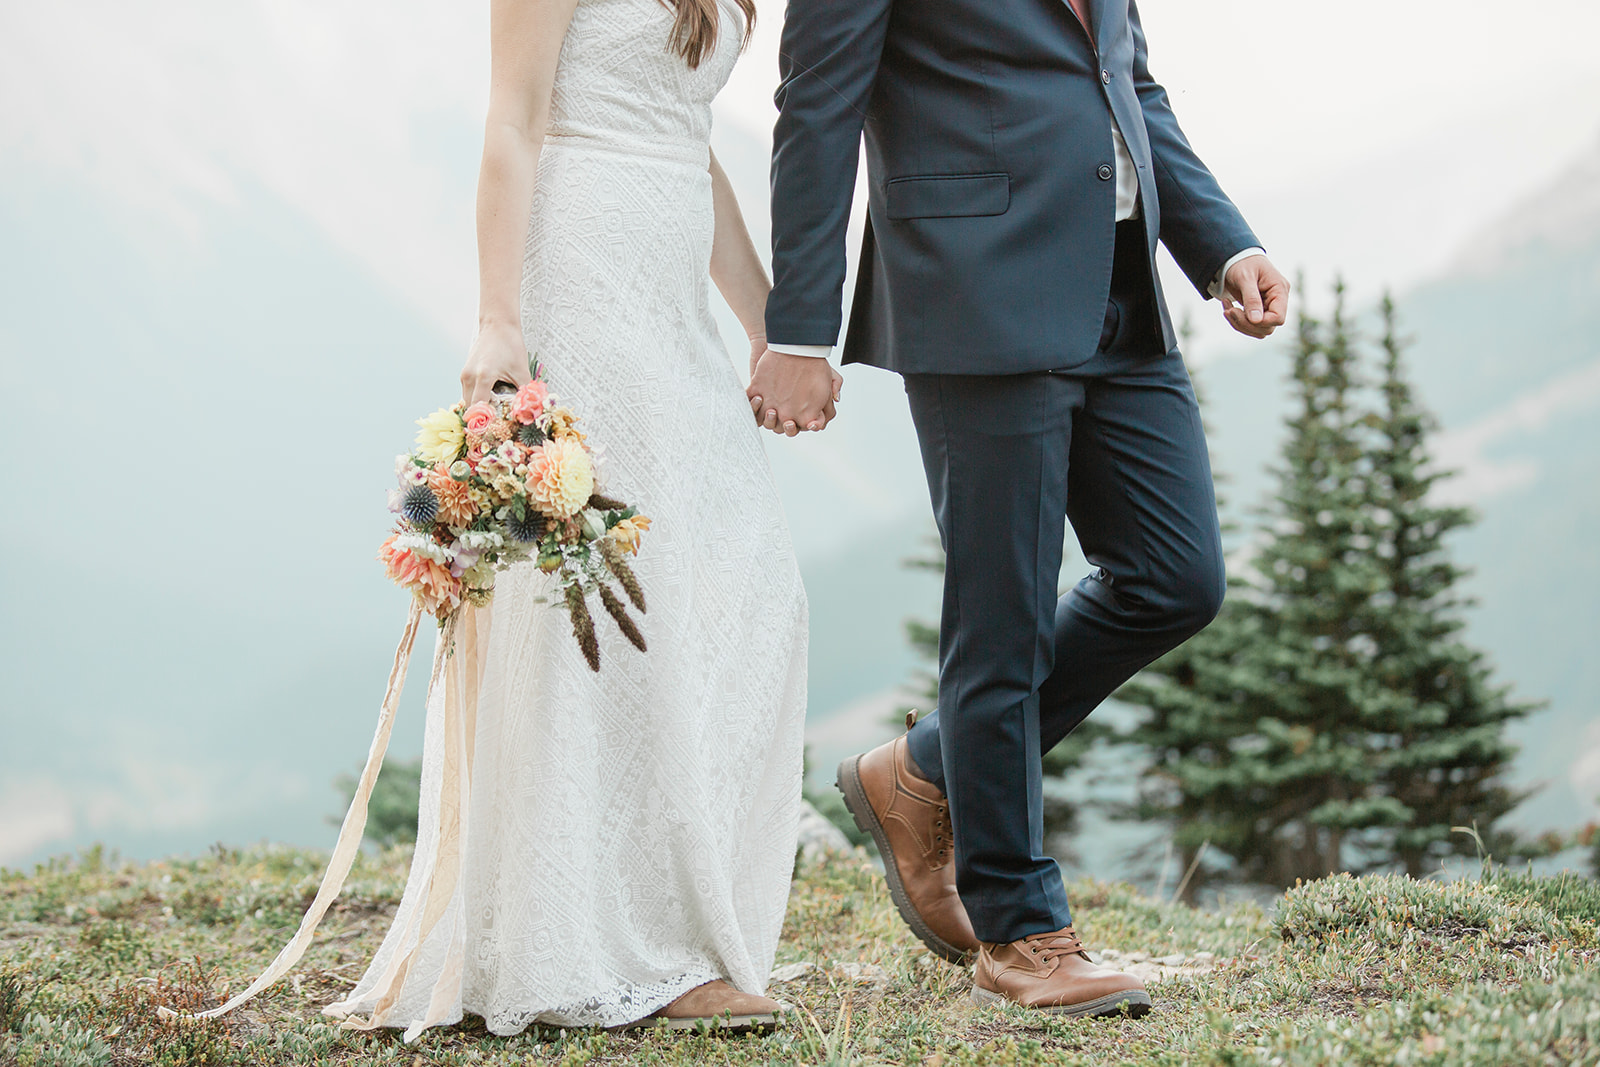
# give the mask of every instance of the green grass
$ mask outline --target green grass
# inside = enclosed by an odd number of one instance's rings
[[[974,1008],[969,1001],[970,975],[923,952],[896,917],[880,876],[864,862],[841,861],[800,871],[777,963],[803,973],[773,990],[797,1009],[788,1027],[760,1037],[583,1032],[535,1028],[509,1039],[490,1036],[475,1019],[404,1046],[396,1033],[349,1033],[324,1023],[317,1009],[349,988],[380,940],[402,887],[409,853],[404,847],[362,858],[297,974],[223,1021],[163,1023],[155,1009],[206,1007],[250,980],[286,940],[317,886],[322,855],[284,848],[263,847],[139,865],[113,862],[98,850],[22,873],[0,871],[0,1064],[39,1067],[271,1064],[397,1065],[648,1064],[915,1064],[930,1067],[1030,1064],[1482,1065],[1600,1063],[1600,977],[1595,970],[1600,887],[1578,878],[1543,879],[1497,872],[1480,882],[1416,882],[1400,877],[1332,878],[1291,889],[1270,913],[1248,903],[1212,913],[1150,899],[1125,886],[1080,881],[1071,887],[1080,932],[1093,948],[1166,959],[1162,978],[1151,986],[1158,1010],[1143,1020],[1065,1021],[1007,1008]]]

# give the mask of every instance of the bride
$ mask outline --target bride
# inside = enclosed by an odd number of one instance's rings
[[[784,519],[746,398],[709,314],[707,277],[713,279],[761,352],[767,281],[726,177],[709,151],[710,104],[731,71],[754,14],[753,0],[495,0],[491,5],[491,90],[477,202],[480,285],[480,327],[461,376],[465,401],[485,400],[497,384],[526,382],[529,351],[540,357],[550,389],[582,414],[591,441],[604,449],[605,490],[637,504],[654,522],[636,567],[650,607],[642,622],[650,652],[641,656],[610,631],[601,674],[588,669],[563,613],[546,605],[551,581],[529,564],[501,574],[492,608],[480,611],[480,687],[461,877],[437,921],[417,921],[443,847],[438,830],[443,756],[438,700],[428,713],[419,840],[405,895],[383,944],[351,995],[325,1010],[358,1026],[422,1028],[480,1014],[494,1034],[512,1034],[535,1022],[566,1026],[773,1022],[778,1005],[763,996],[786,906],[798,822],[807,638],[806,602]]]

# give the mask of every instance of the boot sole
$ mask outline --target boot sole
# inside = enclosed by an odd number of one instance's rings
[[[1152,1003],[1148,993],[1140,990],[1129,990],[1111,994],[1089,1001],[1074,1004],[1031,1008],[1029,1010],[1071,1018],[1094,1017],[1117,1017],[1125,1014],[1130,1018],[1140,1018],[1152,1011]],[[1013,1003],[1001,994],[974,986],[970,997],[977,1005],[984,1006]]]
[[[872,838],[885,862],[884,870],[891,898],[902,918],[918,939],[934,954],[951,963],[962,964],[969,962],[974,954],[955,947],[934,933],[911,904],[898,872],[897,864],[886,833],[867,800],[859,776],[860,755],[843,760],[838,767],[836,784],[857,827]]]

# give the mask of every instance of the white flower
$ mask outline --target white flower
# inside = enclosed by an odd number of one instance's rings
[[[465,548],[475,551],[486,551],[498,549],[503,546],[504,540],[501,534],[492,530],[485,531],[465,530],[458,535],[458,542]]]
[[[454,552],[446,546],[440,544],[431,537],[421,534],[408,532],[397,536],[394,543],[395,549],[408,551],[414,555],[448,566],[454,559]]]

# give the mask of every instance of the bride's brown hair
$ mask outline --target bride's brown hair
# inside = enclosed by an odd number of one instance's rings
[[[664,6],[675,9],[676,15],[670,40],[673,49],[685,59],[691,68],[697,68],[715,46],[718,38],[719,24],[718,0],[661,0]],[[744,26],[741,38],[741,47],[748,44],[753,29],[756,13],[754,0],[734,0],[744,16]]]

